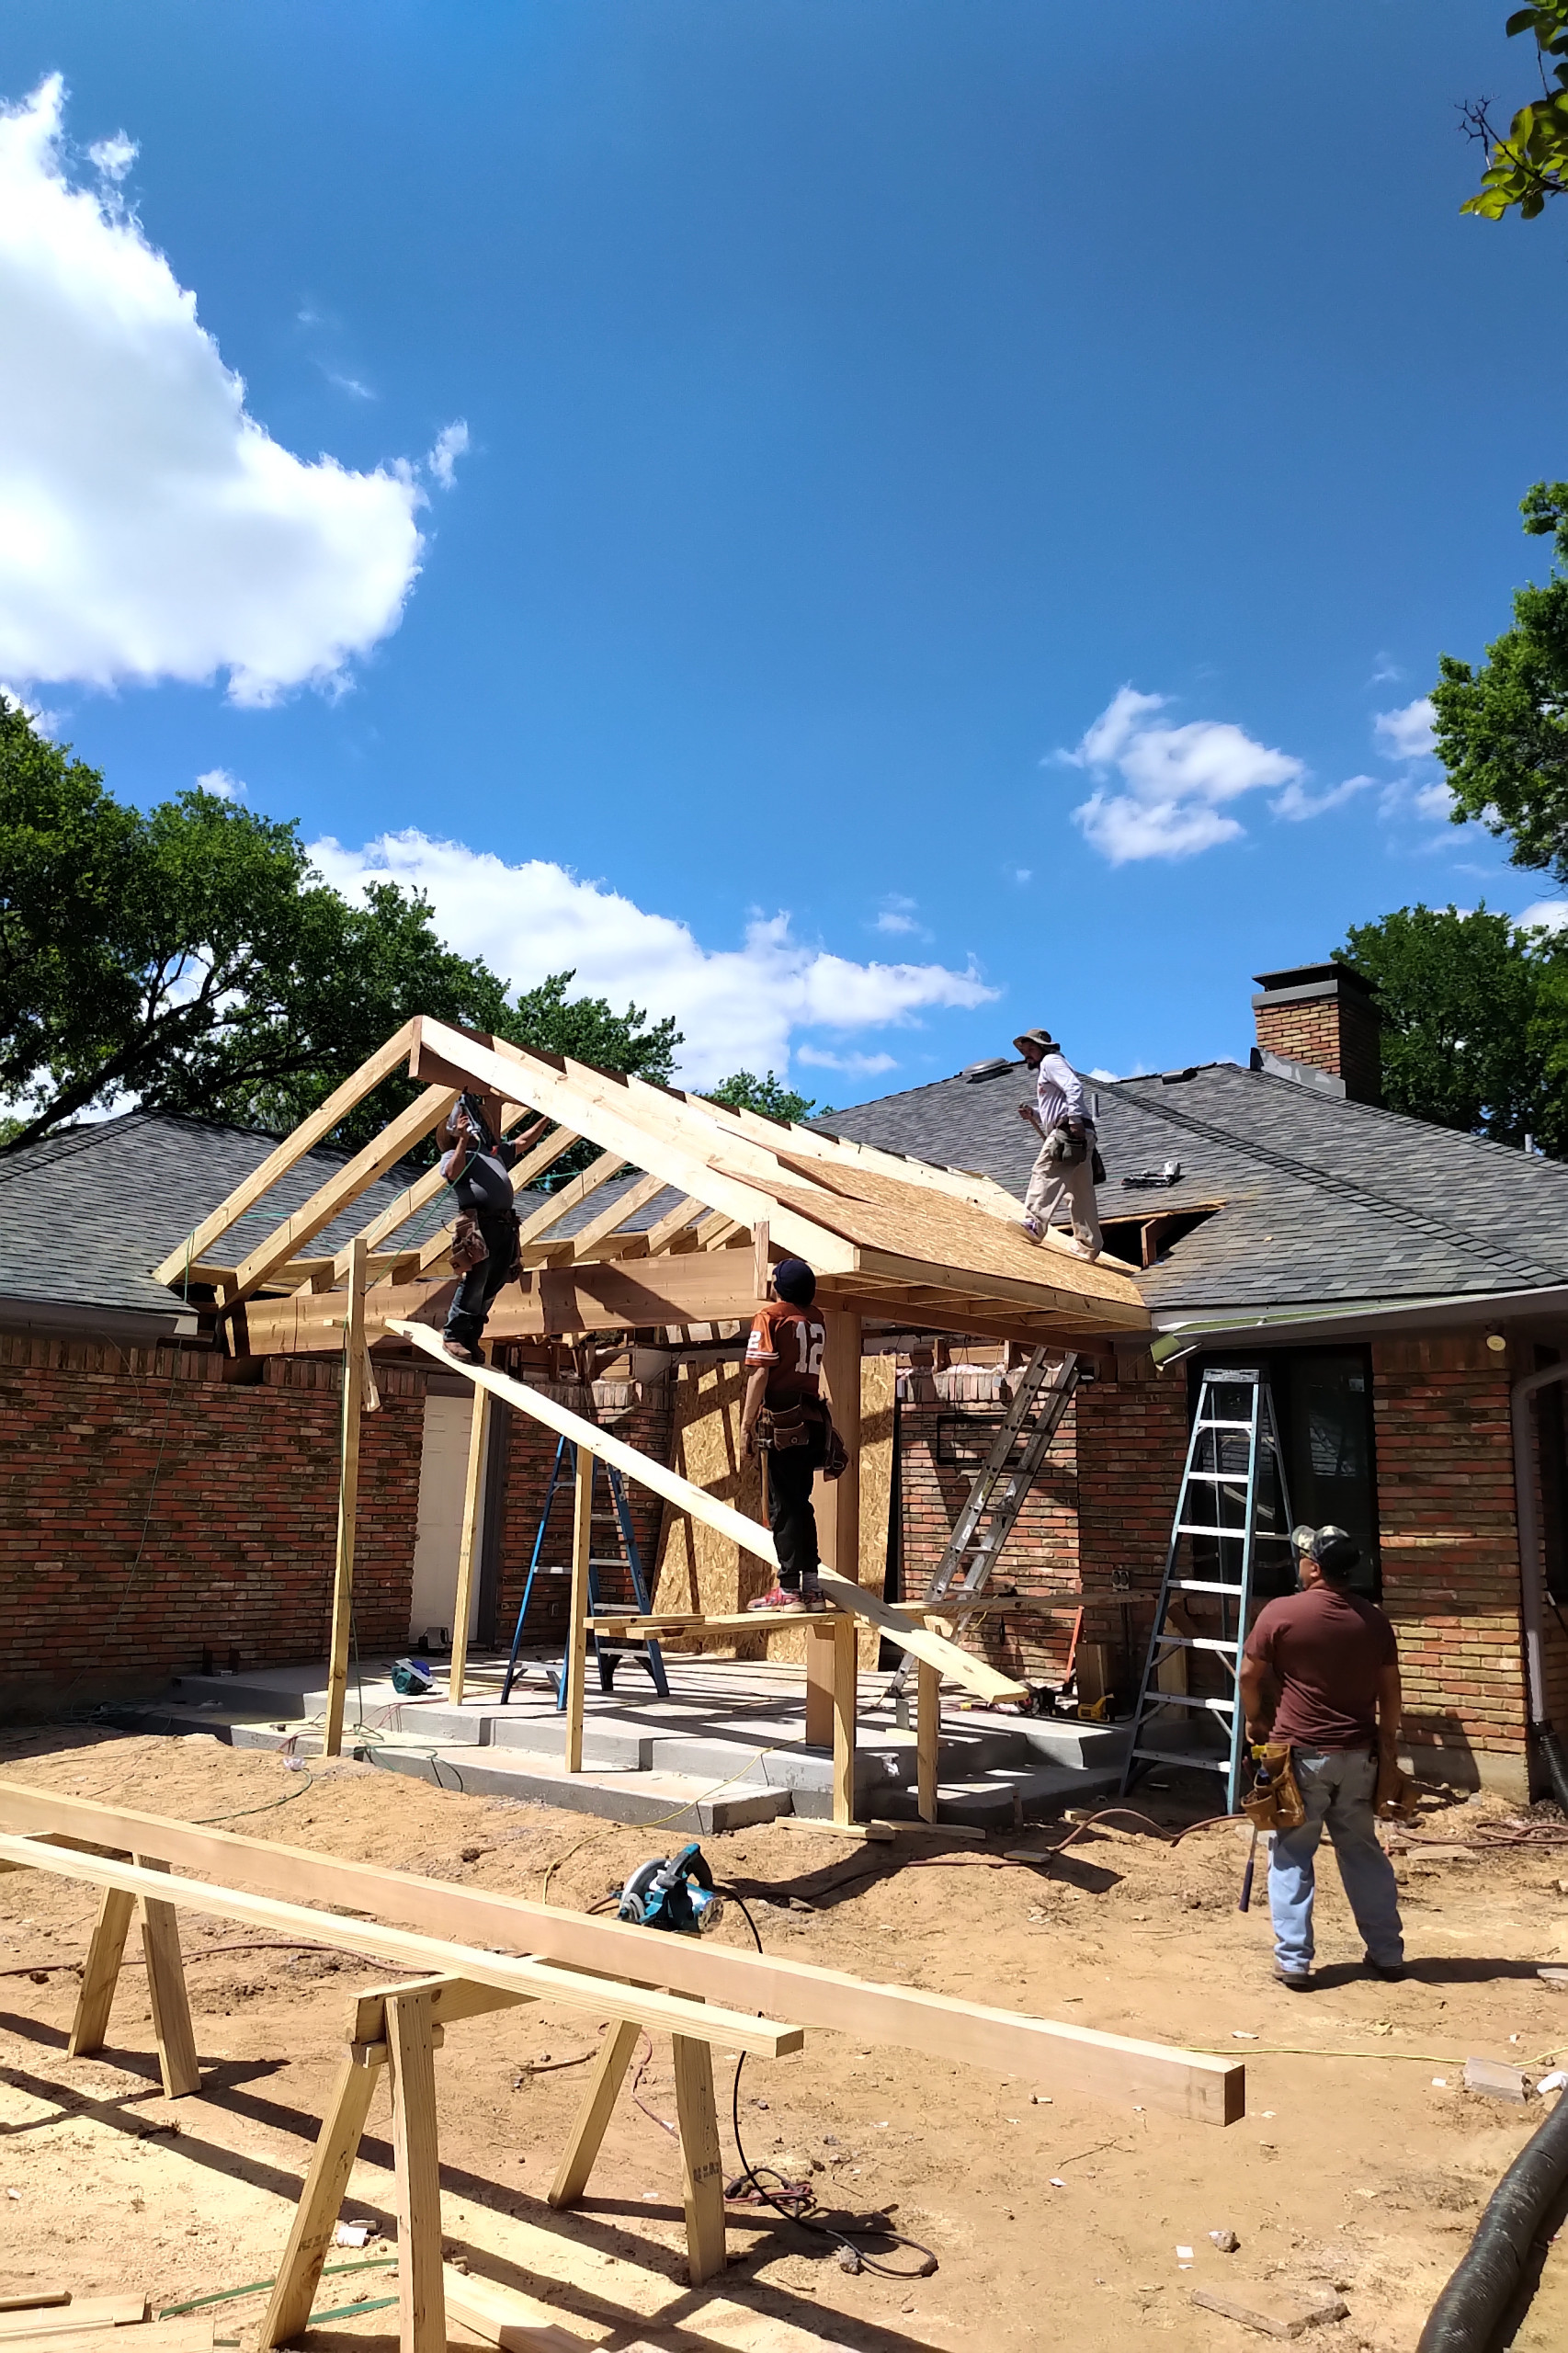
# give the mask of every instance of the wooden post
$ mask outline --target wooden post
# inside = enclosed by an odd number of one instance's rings
[[[88,1949],[68,2044],[68,2056],[74,2058],[92,2054],[103,2047],[124,1947],[136,1900],[125,1891],[105,1889]]]
[[[695,2289],[722,2271],[726,2259],[722,2162],[714,2097],[710,2046],[677,2033],[672,2037],[690,2284]]]
[[[189,2012],[176,1907],[146,1897],[142,1902],[142,1933],[153,2027],[165,2097],[171,2098],[190,2094],[199,2089],[199,2071]],[[137,1855],[133,1859],[139,1869],[167,1873],[169,1863]]]
[[[398,2231],[400,2353],[447,2353],[435,2077],[432,1998],[428,1992],[387,1997],[385,2007],[388,2055],[392,2077]]]
[[[365,1328],[366,1248],[362,1235],[356,1235],[350,1245],[348,1302],[343,1373],[339,1497],[328,1688],[323,1753],[331,1758],[341,1755],[349,1650],[362,1395],[366,1357]]]
[[[460,1704],[463,1698],[472,1586],[482,1531],[482,1508],[491,1409],[490,1392],[476,1388],[472,1392],[472,1412],[453,1617],[449,1695],[451,1704]]]
[[[846,1613],[835,1612],[833,1617],[834,1722],[833,1797],[835,1823],[848,1824],[856,1821],[857,1702],[858,1695],[858,1622]]]
[[[821,1554],[825,1564],[854,1583],[859,1580],[859,1475],[861,1317],[846,1310],[824,1310],[827,1336],[824,1370],[834,1422],[849,1458],[846,1471],[836,1483],[817,1479],[814,1498]],[[823,1746],[835,1739],[835,1651],[827,1645],[807,1643],[806,1741]]]
[[[589,1561],[592,1536],[591,1504],[595,1459],[585,1445],[574,1448],[575,1472],[574,1526],[569,1626],[565,1669],[567,1677],[567,1722],[564,1763],[566,1771],[575,1773],[582,1770],[586,1645],[586,1620],[589,1609]]]
[[[301,2332],[312,2308],[360,2142],[379,2070],[350,2056],[345,2060],[294,2214],[289,2239],[259,2336],[257,2353],[288,2343]]]
[[[917,1806],[920,1820],[933,1823],[937,1820],[937,1800],[938,1753],[940,1735],[940,1673],[924,1661],[917,1663]]]
[[[574,2204],[585,2189],[603,2139],[616,2098],[642,2029],[632,2020],[620,2020],[608,2028],[562,2156],[547,2193],[547,2203],[559,2209]]]

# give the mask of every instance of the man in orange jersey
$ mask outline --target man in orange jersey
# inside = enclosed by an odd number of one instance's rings
[[[755,1609],[820,1610],[828,1607],[818,1582],[818,1536],[812,1500],[813,1477],[825,1462],[830,1423],[820,1392],[820,1375],[826,1337],[824,1319],[813,1307],[816,1277],[802,1259],[786,1258],[773,1269],[767,1302],[753,1321],[745,1358],[749,1377],[742,1415],[742,1440],[746,1454],[763,1449],[767,1510],[780,1567],[777,1586],[747,1607]]]

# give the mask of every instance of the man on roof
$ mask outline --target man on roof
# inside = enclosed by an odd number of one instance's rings
[[[459,1211],[452,1247],[452,1263],[460,1279],[448,1314],[442,1343],[448,1353],[468,1363],[483,1363],[479,1342],[496,1294],[517,1270],[519,1223],[510,1174],[519,1147],[498,1135],[499,1117],[491,1125],[477,1100],[466,1095],[445,1124],[454,1145],[440,1160],[440,1170],[455,1197]]]
[[[1059,1208],[1064,1208],[1078,1255],[1092,1262],[1099,1257],[1103,1245],[1095,1185],[1105,1177],[1083,1082],[1048,1030],[1042,1028],[1025,1032],[1013,1040],[1036,1079],[1036,1101],[1019,1104],[1019,1117],[1042,1138],[1026,1193],[1023,1230],[1032,1242],[1041,1242]]]
[[[812,1500],[813,1475],[838,1476],[844,1467],[844,1451],[821,1395],[820,1374],[827,1337],[824,1318],[814,1308],[815,1276],[806,1262],[790,1256],[773,1268],[767,1303],[754,1320],[744,1358],[749,1375],[742,1413],[742,1444],[747,1456],[761,1449],[767,1507],[779,1564],[777,1585],[747,1607],[751,1609],[820,1610],[829,1607],[818,1579],[818,1533]]]

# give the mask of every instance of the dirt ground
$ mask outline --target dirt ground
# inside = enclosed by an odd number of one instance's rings
[[[1568,1960],[1568,1848],[1401,1859],[1412,1980],[1389,1987],[1358,1974],[1359,1949],[1330,1862],[1320,1879],[1319,1992],[1296,1996],[1272,1983],[1266,1904],[1236,1912],[1244,1848],[1233,1826],[1203,1831],[1174,1847],[1134,1827],[1096,1829],[1050,1867],[987,1866],[988,1849],[903,1841],[884,1848],[769,1825],[707,1841],[716,1876],[745,1898],[768,1949],[861,1974],[1245,2058],[1247,2118],[1227,2130],[815,2033],[794,2057],[745,2063],[739,2113],[749,2159],[811,2180],[824,2208],[882,2215],[940,2258],[934,2277],[851,2276],[796,2225],[733,2205],[722,2306],[686,2290],[674,2107],[668,2044],[653,2046],[636,2107],[623,2092],[583,2209],[557,2216],[542,2195],[581,2092],[594,2022],[531,2007],[451,2027],[437,2061],[448,2254],[491,2279],[547,2296],[586,2345],[693,2347],[750,2340],[733,2306],[861,2353],[933,2347],[1121,2348],[1156,2336],[1176,2353],[1263,2340],[1190,2302],[1193,2288],[1332,2283],[1350,2317],[1311,2332],[1321,2353],[1409,2353],[1497,2177],[1543,2114],[1468,2096],[1460,2081],[1469,2053],[1543,2068],[1568,2048],[1568,1995],[1536,1978],[1538,1962]],[[352,1992],[390,1973],[331,1952],[255,1949],[256,1932],[187,1914],[182,1924],[204,2091],[173,2103],[160,2096],[142,1971],[127,1970],[103,2057],[68,2062],[65,2036],[95,1894],[41,1872],[0,1877],[0,2288],[60,2282],[79,2294],[145,2288],[156,2309],[271,2277],[343,2043]],[[277,1756],[72,1728],[0,1740],[0,1772],[17,1780],[536,1898],[586,1908],[669,1838],[542,1807],[444,1792],[361,1764],[291,1772]],[[392,2228],[392,2156],[381,2092],[345,2212]],[[1568,2344],[1568,2239],[1551,2254],[1519,2348]],[[392,2347],[395,2311],[316,2329],[308,2345]],[[264,2300],[256,2294],[215,2306],[218,2336],[251,2353]],[[1460,1837],[1506,1809],[1484,1799],[1433,1811],[1424,1833]],[[392,2294],[385,2268],[334,2275],[324,2304]],[[718,2070],[727,2165],[731,2067]],[[733,1907],[717,1935],[750,1941]]]

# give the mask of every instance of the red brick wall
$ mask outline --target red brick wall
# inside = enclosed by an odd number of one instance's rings
[[[1436,1743],[1485,1752],[1523,1753],[1526,1720],[1519,1613],[1519,1578],[1509,1415],[1510,1363],[1478,1336],[1376,1343],[1373,1390],[1385,1606],[1399,1634],[1408,1736],[1417,1749]]]
[[[1358,996],[1347,994],[1254,1006],[1258,1047],[1343,1078],[1350,1099],[1376,1104],[1381,1100],[1381,1055],[1379,1021],[1373,1009]]]
[[[30,1714],[159,1688],[170,1674],[198,1667],[205,1645],[225,1665],[232,1647],[244,1667],[323,1656],[327,1646],[335,1536],[339,1406],[337,1365],[303,1358],[270,1358],[261,1385],[224,1384],[221,1360],[205,1354],[0,1335],[0,1403],[7,1438],[0,1478],[0,1707]],[[377,1369],[384,1408],[365,1421],[361,1449],[355,1619],[361,1645],[381,1647],[405,1641],[419,1471],[424,1379],[416,1372]]]
[[[525,1414],[510,1414],[500,1546],[496,1634],[504,1649],[511,1643],[557,1446],[557,1435]],[[601,1427],[665,1464],[670,1461],[673,1408],[669,1382],[644,1384],[598,1381],[595,1386],[593,1415]],[[524,1643],[564,1641],[569,1578],[540,1576],[531,1597]],[[645,1486],[626,1483],[642,1568],[652,1586],[657,1552],[661,1501]],[[573,1519],[573,1483],[566,1474],[558,1487],[541,1565],[570,1565]],[[583,1389],[540,1382],[534,1384],[574,1412],[586,1410]],[[597,1557],[615,1557],[619,1551],[617,1529],[608,1521],[596,1526],[593,1549]],[[596,1481],[595,1508],[608,1511],[612,1502],[602,1471]]]

